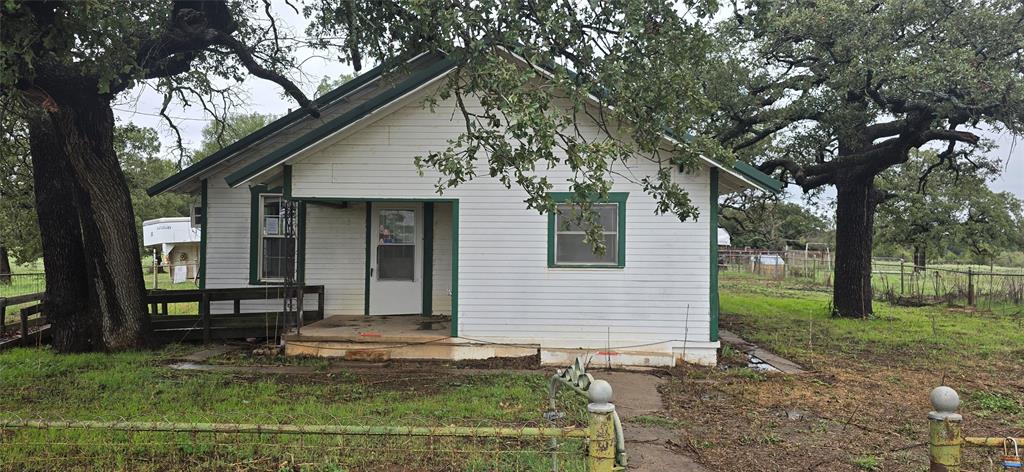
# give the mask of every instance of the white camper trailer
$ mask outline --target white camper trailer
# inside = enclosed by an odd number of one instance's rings
[[[162,257],[160,264],[165,267],[171,278],[173,283],[181,283],[190,280],[195,280],[198,275],[200,247],[200,229],[192,225],[191,217],[168,217],[143,221],[143,240],[146,247],[160,250]]]

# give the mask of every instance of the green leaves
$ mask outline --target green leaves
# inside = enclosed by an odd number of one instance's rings
[[[503,186],[525,190],[527,206],[544,213],[554,210],[548,191],[568,188],[580,197],[607,195],[615,183],[642,188],[659,200],[659,211],[670,212],[685,220],[697,216],[685,190],[671,180],[672,170],[681,167],[693,168],[697,153],[723,154],[720,147],[710,146],[708,141],[673,143],[665,140],[665,132],[687,137],[715,107],[700,91],[697,72],[702,68],[710,40],[699,21],[714,12],[715,2],[669,2],[645,0],[619,0],[608,2],[580,2],[545,0],[531,2],[486,0],[469,3],[432,0],[362,3],[354,16],[348,0],[335,0],[305,10],[314,20],[307,33],[333,45],[342,57],[351,58],[353,44],[362,56],[386,61],[408,50],[439,50],[458,60],[462,67],[426,102],[433,108],[442,100],[453,98],[457,104],[456,120],[464,125],[464,133],[448,142],[446,148],[416,158],[421,171],[432,169],[438,172],[437,189],[441,193],[480,176],[497,179]],[[556,168],[569,171],[547,172]]]

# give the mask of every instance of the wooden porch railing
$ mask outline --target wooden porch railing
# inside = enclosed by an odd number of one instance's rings
[[[43,304],[44,293],[40,292],[12,297],[0,298],[0,349],[9,345],[29,345],[34,338],[42,336],[46,323]],[[18,320],[8,326],[7,319],[7,307],[30,304],[17,310],[18,314]],[[16,338],[10,335],[17,326],[20,335]],[[36,318],[30,318],[37,314],[41,315]]]
[[[233,339],[253,337],[271,337],[283,334],[284,329],[295,326],[300,319],[303,325],[324,319],[325,288],[321,285],[311,285],[300,288],[268,287],[257,287],[175,290],[148,290],[146,296],[152,333],[156,341],[175,341],[200,340],[207,342],[217,339]],[[0,298],[0,349],[15,345],[28,345],[32,339],[44,336],[47,323],[44,302],[44,292],[13,297]],[[247,300],[277,301],[281,303],[281,310],[252,309],[248,312],[242,312],[242,302]],[[196,308],[196,313],[170,315],[170,306],[175,304],[193,304]],[[284,300],[288,290],[294,290],[296,297],[294,309],[296,313],[285,314],[283,308]],[[7,307],[30,304],[19,309],[20,320],[7,324]],[[213,303],[232,301],[232,309],[223,313],[214,313]],[[312,295],[317,297],[315,309],[304,309],[305,298]],[[12,335],[16,327],[19,333],[18,338]]]
[[[170,341],[201,340],[208,342],[214,339],[226,339],[256,337],[269,337],[281,334],[282,329],[296,325],[298,320],[286,315],[283,309],[283,302],[289,290],[296,290],[295,312],[300,313],[302,325],[324,319],[324,285],[309,285],[301,288],[267,287],[227,288],[182,290],[148,290],[147,303],[152,316],[151,325],[154,336],[160,340]],[[242,312],[242,302],[248,300],[281,301],[282,310],[257,309],[247,312]],[[197,304],[198,314],[169,315],[169,305],[186,303]],[[232,311],[224,313],[214,313],[213,303],[232,301]],[[317,299],[316,309],[305,310],[304,302],[308,295],[315,295]]]

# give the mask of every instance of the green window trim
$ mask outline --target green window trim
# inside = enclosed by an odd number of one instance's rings
[[[260,229],[261,197],[267,195],[279,196],[287,200],[282,187],[269,188],[265,185],[255,185],[250,188],[251,197],[250,204],[249,281],[249,285],[285,285],[283,280],[262,280],[260,276],[260,259],[261,233]],[[305,282],[305,249],[306,203],[299,201],[296,216],[296,283],[301,284]]]
[[[208,234],[209,227],[208,222],[209,218],[208,214],[208,180],[204,178],[201,182],[201,200],[202,216],[200,238],[199,284],[199,289],[206,289],[207,269],[207,256]]]
[[[615,249],[617,253],[616,264],[574,264],[556,263],[555,257],[556,237],[556,216],[555,212],[548,213],[547,250],[547,262],[548,268],[576,268],[599,269],[616,269],[625,267],[626,255],[625,245],[626,239],[626,203],[628,196],[628,192],[609,192],[607,199],[592,202],[602,204],[612,203],[617,204],[617,245]],[[550,192],[549,194],[555,203],[570,203],[576,198],[576,194],[572,192]]]

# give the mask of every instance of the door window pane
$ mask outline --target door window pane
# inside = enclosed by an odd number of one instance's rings
[[[416,214],[414,210],[392,209],[381,209],[378,214],[377,276],[379,280],[414,280],[415,266],[415,256]]]
[[[383,245],[402,244],[415,244],[415,211],[411,210],[381,210],[379,213],[379,244]]]

